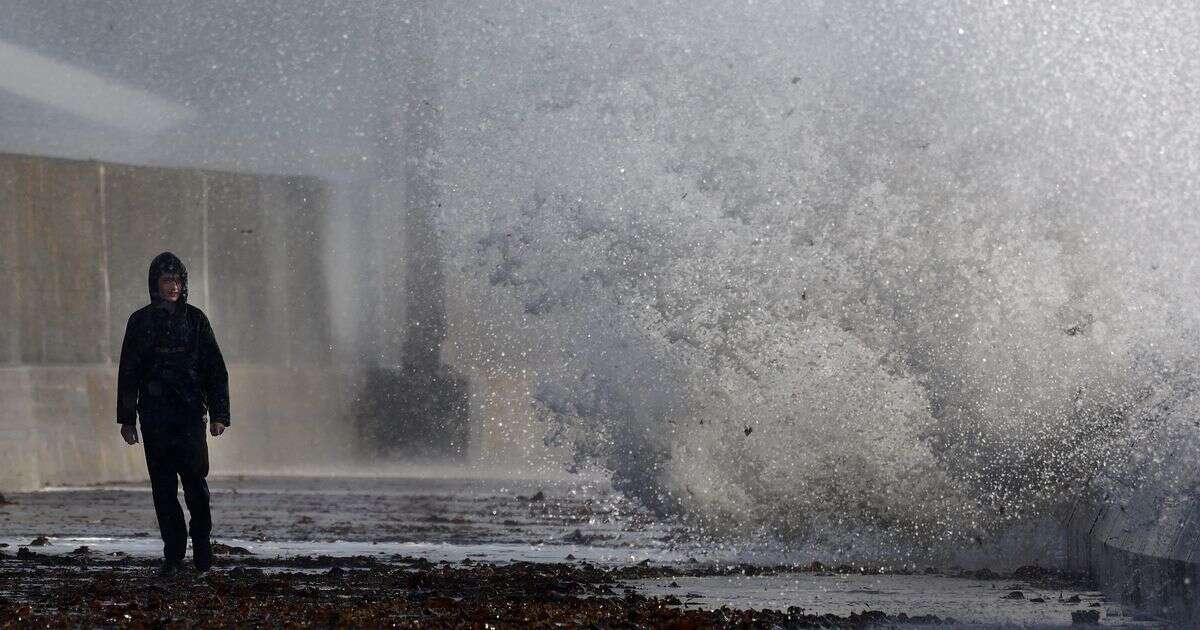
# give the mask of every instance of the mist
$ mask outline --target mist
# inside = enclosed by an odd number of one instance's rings
[[[1182,5],[1073,7],[928,3],[917,6],[766,3],[575,8],[530,3],[524,11],[464,9],[454,14],[442,45],[447,64],[441,223],[455,290],[481,332],[447,337],[462,362],[501,372],[526,371],[551,443],[571,443],[576,456],[603,462],[623,489],[666,512],[681,512],[718,532],[872,553],[881,548],[1004,545],[1038,528],[1085,495],[1148,483],[1147,461],[1191,452],[1191,350],[1196,340],[1193,187],[1197,134],[1182,112],[1194,98],[1195,13]]]
[[[87,3],[10,0],[0,31],[0,65],[35,61],[93,96],[52,89],[11,89],[21,77],[0,69],[0,148],[6,151],[154,165],[317,176],[332,188],[322,261],[334,353],[346,364],[443,368],[470,385],[470,462],[515,469],[598,470],[658,514],[680,516],[718,536],[867,554],[1006,540],[1006,532],[1036,529],[1083,496],[1148,483],[1184,484],[1161,460],[1193,457],[1192,393],[1197,322],[1197,123],[1187,114],[1197,101],[1200,11],[1187,2],[1054,5],[1041,3],[729,2],[509,3],[161,2],[150,12],[113,0]]]

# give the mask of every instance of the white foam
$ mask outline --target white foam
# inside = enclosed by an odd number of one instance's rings
[[[1184,165],[1198,163],[1200,130],[1186,123],[1198,89],[1171,77],[1194,73],[1200,46],[1157,12],[1134,30],[1106,7],[1064,13],[1033,5],[1002,11],[951,3],[862,8],[766,2],[747,7],[626,7],[615,13],[578,7],[510,27],[539,36],[539,56],[482,28],[444,50],[451,76],[488,78],[447,102],[442,150],[445,228],[452,292],[479,326],[478,335],[450,338],[457,362],[478,372],[528,371],[548,435],[613,468],[617,487],[740,539],[762,536],[842,550],[911,550],[910,541],[963,553],[999,544],[1008,528],[1038,528],[1095,476],[1128,469],[1127,445],[1150,415],[1149,399],[1179,400],[1197,338],[1197,181]],[[476,21],[516,19],[501,13],[456,16],[464,30]],[[1157,453],[1162,443],[1153,438],[1140,448]]]

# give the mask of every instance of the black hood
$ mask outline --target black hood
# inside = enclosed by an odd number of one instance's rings
[[[188,277],[186,268],[181,260],[171,252],[163,252],[154,258],[150,265],[148,277],[148,289],[151,302],[156,303],[160,301],[157,291],[157,284],[160,277],[164,274],[178,274],[181,281],[181,293],[178,303],[183,304],[187,303],[188,289]]]

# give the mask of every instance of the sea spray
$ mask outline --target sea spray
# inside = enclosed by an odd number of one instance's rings
[[[1163,451],[1163,435],[1191,434],[1177,417],[1190,403],[1188,343],[1195,339],[1198,272],[1191,251],[1200,223],[1189,209],[1199,191],[1178,177],[1199,152],[1195,128],[1161,129],[1187,107],[1195,89],[1169,77],[1196,70],[1196,45],[1159,14],[1098,10],[1067,16],[1033,3],[1005,11],[949,3],[907,8],[766,2],[747,6],[629,5],[620,11],[530,3],[526,20],[485,12],[457,15],[455,29],[479,29],[442,52],[452,76],[475,87],[447,106],[443,155],[444,229],[454,287],[492,331],[456,349],[461,361],[531,373],[532,399],[547,422],[547,438],[611,469],[618,486],[664,512],[679,512],[727,536],[768,535],[782,541],[844,538],[848,532],[883,532],[898,544],[971,546],[1043,522],[1097,484],[1139,479]],[[1078,63],[1045,65],[1066,51],[1082,56]],[[538,46],[503,35],[520,31]]]

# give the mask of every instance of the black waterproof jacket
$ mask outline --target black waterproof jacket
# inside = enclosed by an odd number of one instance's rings
[[[207,413],[212,421],[230,424],[229,394],[227,370],[208,319],[200,309],[187,303],[187,272],[181,260],[169,251],[156,257],[151,264],[148,277],[151,303],[133,313],[128,320],[121,351],[118,378],[117,422],[123,424],[134,424],[140,414],[143,424],[199,420]],[[165,273],[178,273],[182,284],[180,299],[173,305],[160,299],[157,290],[158,278]]]

